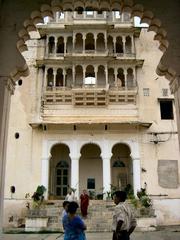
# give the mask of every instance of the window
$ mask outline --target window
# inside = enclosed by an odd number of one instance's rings
[[[166,120],[170,119],[174,119],[173,112],[173,105],[172,100],[160,100],[160,105],[161,119]]]
[[[145,96],[149,96],[149,88],[143,88],[143,95]]]
[[[92,85],[96,84],[96,78],[94,77],[86,77],[85,80],[85,85]]]
[[[95,189],[95,179],[93,178],[88,178],[87,181],[87,189]]]
[[[165,97],[169,96],[168,95],[168,89],[167,88],[163,88],[162,91],[162,95]]]

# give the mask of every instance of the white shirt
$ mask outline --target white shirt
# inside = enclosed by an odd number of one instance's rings
[[[136,220],[132,211],[128,203],[124,202],[120,202],[115,208],[114,210],[113,219],[112,230],[115,231],[117,226],[117,224],[119,220],[123,221],[123,223],[121,227],[121,230],[125,230],[129,231],[129,230],[132,226],[136,226]]]

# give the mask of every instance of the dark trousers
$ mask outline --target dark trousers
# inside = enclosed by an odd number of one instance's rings
[[[112,240],[130,240],[129,235],[127,231],[120,231],[117,235],[116,232],[113,232],[113,236]]]

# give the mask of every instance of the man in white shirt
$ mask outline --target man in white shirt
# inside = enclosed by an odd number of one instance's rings
[[[131,239],[129,237],[130,235],[134,230],[137,224],[133,214],[132,210],[129,205],[129,204],[125,202],[127,197],[127,196],[126,192],[122,191],[116,191],[113,195],[113,199],[116,206],[114,210],[113,219],[113,223],[112,227],[113,231],[113,240],[127,240]]]

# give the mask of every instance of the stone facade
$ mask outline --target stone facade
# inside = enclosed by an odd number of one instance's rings
[[[66,13],[62,18],[56,13],[53,20],[44,25],[37,25],[41,38],[37,39],[37,33],[31,33],[31,39],[27,42],[29,50],[23,54],[30,68],[30,75],[17,84],[16,91],[12,99],[8,140],[7,158],[5,199],[24,199],[27,193],[32,194],[38,185],[43,184],[47,189],[46,198],[57,199],[65,196],[69,186],[76,189],[76,197],[85,188],[98,194],[106,196],[110,189],[111,184],[122,189],[128,184],[132,185],[135,193],[146,185],[148,194],[159,200],[158,209],[161,201],[171,198],[179,202],[180,191],[179,184],[179,150],[173,97],[170,93],[168,82],[164,77],[159,77],[154,73],[162,54],[158,49],[159,43],[153,40],[154,33],[148,33],[147,29],[134,27],[134,22],[130,19],[128,14],[121,15],[111,14],[104,12],[86,12],[84,13]],[[176,162],[176,185],[173,180],[165,185],[159,161]],[[163,104],[167,104],[173,113],[167,116],[163,109]],[[172,210],[172,223],[176,223],[179,219]],[[16,191],[12,196],[10,192],[10,186],[15,186]],[[6,223],[11,209],[5,215]]]

